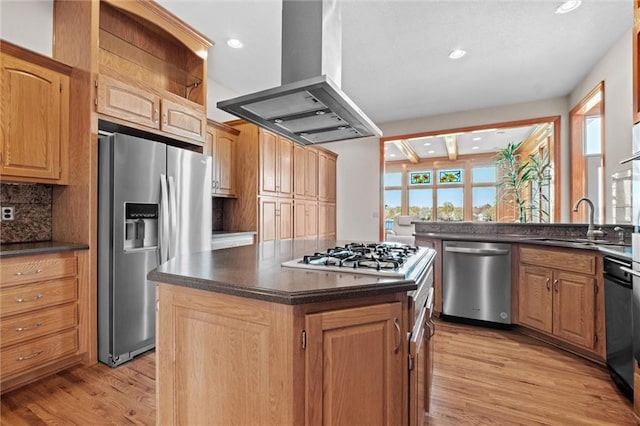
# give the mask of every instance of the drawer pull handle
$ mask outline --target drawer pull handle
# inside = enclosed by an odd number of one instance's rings
[[[396,344],[393,351],[394,353],[398,353],[399,350],[401,345],[401,335],[400,324],[398,318],[394,318],[393,325],[395,326],[397,339],[396,340]]]
[[[38,294],[30,298],[24,298],[20,297],[16,299],[15,298],[16,303],[21,303],[30,301],[34,300],[38,300],[44,298],[44,295],[42,294]]]
[[[15,272],[14,275],[19,276],[29,275],[36,274],[43,272],[43,270],[41,269],[37,269],[35,270],[23,272]]]
[[[29,327],[30,326],[22,327],[18,327],[16,328],[16,332],[21,332],[37,328],[43,326],[43,323],[37,323],[33,326]]]
[[[31,355],[22,355],[20,356],[15,360],[20,361],[28,360],[30,359],[38,356],[44,353],[44,351],[42,350],[41,350],[33,352]]]

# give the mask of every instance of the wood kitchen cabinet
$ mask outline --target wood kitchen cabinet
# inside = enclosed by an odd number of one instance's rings
[[[536,329],[568,342],[595,352],[601,351],[597,331],[598,318],[597,307],[604,300],[597,300],[598,284],[597,274],[598,260],[596,254],[536,248],[521,246],[518,289],[518,323]]]
[[[286,197],[293,197],[293,167],[294,161],[293,146],[292,142],[280,136],[259,128],[259,138],[260,160],[259,164],[260,188],[260,195],[266,195]]]
[[[406,424],[405,397],[407,352],[403,316],[406,311],[406,294],[301,305],[285,305],[160,283],[157,290],[159,305],[157,320],[158,340],[156,349],[158,366],[157,384],[158,424],[268,424],[272,425],[359,424]]]
[[[98,76],[96,85],[97,89],[97,112],[103,115],[160,131],[171,135],[189,139],[199,142],[204,142],[206,125],[206,114],[203,106],[177,96],[172,96],[167,93],[160,95],[156,94],[151,88],[136,86],[123,82],[123,77],[114,78],[103,74]]]
[[[293,205],[293,199],[288,198],[268,197],[260,197],[259,202],[260,207],[259,218],[260,216],[259,236],[261,242],[282,240],[287,239],[292,239],[294,230]]]
[[[318,151],[312,148],[294,144],[294,197],[298,198],[317,199],[318,189]]]
[[[205,148],[204,153],[212,156],[212,195],[219,197],[236,197],[235,147],[239,131],[226,125],[209,120],[207,128],[207,142]]]
[[[634,123],[640,123],[640,41],[640,0],[634,0],[634,22],[632,30],[632,59],[633,97],[633,117]]]
[[[2,181],[33,182],[56,184],[68,184],[69,103],[71,67],[49,58],[21,48],[5,41],[0,41],[1,86],[2,94],[0,106],[2,113],[2,124],[0,128],[0,176]]]
[[[319,200],[324,202],[335,203],[336,199],[336,164],[337,160],[336,156],[324,151],[319,153],[318,160],[319,177],[318,182],[318,192]]]
[[[318,202],[314,200],[294,199],[294,239],[314,239],[318,237],[318,213],[319,207]]]
[[[345,425],[350,424],[389,425],[402,423],[402,371],[404,364],[401,347],[403,343],[399,323],[402,313],[401,303],[392,303],[307,314],[305,320],[307,347],[305,354],[305,365],[306,425],[322,424]]]
[[[224,207],[224,229],[232,231],[257,231],[259,242],[266,238],[270,241],[273,236],[285,235],[289,238],[311,239],[316,238],[335,238],[336,234],[335,201],[319,201],[318,194],[319,182],[321,178],[319,170],[319,158],[321,154],[335,162],[336,155],[315,147],[303,147],[251,123],[240,120],[224,123],[239,131],[236,148],[236,167],[239,172],[237,180],[237,199]],[[276,211],[283,211],[276,206],[283,203],[293,205],[292,216],[275,220]],[[335,167],[324,166],[325,176],[332,171],[334,177],[326,177],[324,181],[333,181],[335,186]],[[275,224],[284,221],[287,226],[291,222],[291,227],[280,225],[281,230],[286,229],[292,232],[277,232]]]
[[[79,298],[78,259],[74,252],[19,257],[3,259],[0,268],[0,329],[2,336],[0,347],[0,372],[2,393],[80,362],[79,320],[78,305]]]

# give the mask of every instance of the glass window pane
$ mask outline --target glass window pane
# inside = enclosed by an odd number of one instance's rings
[[[438,170],[438,184],[461,184],[464,182],[463,171],[462,169],[451,169],[447,170]]]
[[[393,218],[401,213],[401,190],[384,190],[385,216],[385,229],[392,225],[393,221]]]
[[[437,190],[437,221],[463,221],[463,188],[449,188],[443,189],[441,188]]]
[[[496,182],[496,166],[487,166],[485,167],[474,167],[472,170],[472,183],[492,183]]]
[[[601,153],[601,115],[595,116],[589,116],[585,118],[585,132],[584,145],[585,155],[592,155]]]
[[[472,221],[488,221],[492,222],[496,221],[496,187],[476,187],[472,189]]]
[[[433,220],[432,214],[433,200],[433,193],[432,189],[411,189],[409,192],[409,215],[412,216],[417,217],[421,220],[429,221]]]
[[[402,184],[402,172],[389,172],[384,174],[384,185],[385,187],[392,186],[401,186]]]

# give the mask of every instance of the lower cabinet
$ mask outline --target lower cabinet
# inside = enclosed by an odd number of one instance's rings
[[[0,330],[2,336],[0,354],[0,371],[2,391],[4,392],[67,367],[72,363],[79,363],[78,306],[78,259],[72,251],[67,253],[29,256],[3,259],[0,268]]]
[[[304,200],[294,199],[294,239],[314,239],[318,237],[318,202],[311,200]]]
[[[364,424],[406,425],[405,395],[407,351],[403,317],[406,313],[406,303],[399,300],[407,294],[379,296],[375,298],[292,306],[163,284],[156,289],[159,302],[157,318],[157,424],[268,424],[273,425],[332,424],[341,425]]]
[[[596,311],[598,284],[596,272],[597,259],[595,254],[576,253],[567,251],[521,247],[520,255],[518,301],[518,320],[520,324],[539,330],[576,345],[594,351],[598,340],[596,332],[596,324],[598,316]]]
[[[288,198],[268,197],[259,197],[259,216],[260,220],[259,227],[259,232],[260,242],[275,241],[293,238],[293,216],[294,212],[293,205],[293,199]]]

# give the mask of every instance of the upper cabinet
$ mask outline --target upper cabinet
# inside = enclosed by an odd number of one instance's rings
[[[640,0],[634,0],[634,24],[632,34],[633,38],[632,42],[633,50],[632,54],[633,72],[632,74],[633,78],[633,115],[634,123],[640,123],[640,63],[639,65],[640,57],[640,10]]]
[[[207,140],[204,153],[212,156],[212,195],[219,197],[231,197],[235,198],[237,194],[236,189],[235,151],[239,132],[238,130],[220,123],[209,120],[207,128]]]
[[[205,146],[206,132],[206,99],[207,51],[213,44],[153,1],[102,0],[87,2],[73,2],[55,1],[54,6],[54,20],[66,21],[73,30],[56,25],[54,44],[54,55],[75,62],[83,62],[83,68],[89,69],[90,86],[98,119],[167,137],[199,147]],[[86,54],[86,59],[79,58],[75,52],[84,50]],[[89,43],[82,38],[87,37],[97,42]]]
[[[318,170],[319,181],[318,190],[318,196],[320,201],[335,202],[336,198],[336,154],[323,151],[319,153]]]
[[[68,180],[69,101],[70,79],[72,68],[49,58],[26,50],[4,41],[0,41],[1,87],[2,95],[0,107],[2,112],[2,123],[0,127],[0,176],[3,181],[30,182],[37,182],[53,184],[66,184]]]
[[[260,160],[259,164],[260,176],[260,195],[268,195],[290,197],[293,195],[293,178],[294,148],[292,142],[280,136],[260,128],[259,133]]]

